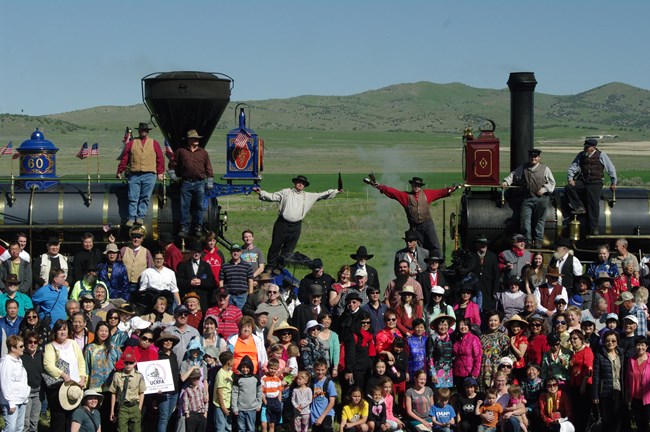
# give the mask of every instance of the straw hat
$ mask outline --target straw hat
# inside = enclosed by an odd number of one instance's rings
[[[298,330],[297,328],[290,325],[288,323],[286,320],[284,320],[276,327],[275,328],[274,332],[279,332],[283,330],[289,330],[297,332]]]
[[[65,410],[69,411],[73,410],[78,407],[81,403],[84,396],[83,390],[79,384],[73,381],[69,381],[62,384],[59,390],[59,400],[61,407]]]
[[[524,319],[519,316],[521,315],[515,314],[509,319],[504,322],[504,326],[507,327],[516,322],[520,323],[522,326],[526,327],[528,326],[528,322]]]
[[[438,323],[443,319],[444,319],[448,320],[449,324],[450,327],[454,325],[456,321],[454,317],[450,315],[444,314],[440,314],[442,315],[438,315],[432,322],[431,325],[437,327]]]
[[[89,389],[85,391],[84,390],[82,401],[81,400],[82,404],[88,397],[96,397],[98,400],[98,404],[97,408],[101,407],[104,397],[101,393],[99,393],[94,389]]]

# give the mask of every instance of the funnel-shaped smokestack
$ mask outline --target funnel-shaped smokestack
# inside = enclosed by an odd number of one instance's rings
[[[507,83],[511,93],[511,143],[510,166],[511,171],[513,171],[522,164],[528,161],[528,150],[533,149],[534,127],[534,92],[537,82],[533,72],[519,72],[515,73],[511,73]]]
[[[229,102],[232,88],[233,80],[226,75],[213,73],[180,71],[180,72],[154,73],[142,78],[143,101],[165,137],[174,150],[183,146],[185,136],[189,129],[196,129],[199,134],[203,136],[199,145],[205,146]]]

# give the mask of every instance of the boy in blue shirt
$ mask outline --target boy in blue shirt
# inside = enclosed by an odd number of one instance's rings
[[[441,388],[437,390],[436,404],[431,407],[430,414],[433,426],[432,430],[440,432],[451,432],[451,425],[455,424],[456,413],[452,406],[448,403],[450,399],[451,393],[448,388]]]
[[[321,359],[317,359],[314,364],[313,394],[313,398],[311,406],[311,416],[310,420],[312,427],[312,432],[333,432],[334,407],[337,395],[334,383],[326,376],[327,370],[327,364]]]

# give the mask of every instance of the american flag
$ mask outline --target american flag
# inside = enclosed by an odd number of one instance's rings
[[[91,156],[99,156],[99,147],[98,143],[94,143],[91,148],[90,155]]]
[[[175,160],[174,159],[174,152],[171,146],[167,140],[165,140],[164,143],[165,156],[171,161]]]
[[[82,146],[77,155],[75,156],[80,159],[84,159],[88,157],[89,155],[88,143],[86,141]]]
[[[0,156],[5,155],[9,155],[13,153],[13,146],[12,142],[9,142],[8,144],[0,149]]]
[[[246,131],[244,129],[240,129],[239,133],[237,135],[234,140],[235,148],[244,148],[246,145],[250,136],[250,134]]]

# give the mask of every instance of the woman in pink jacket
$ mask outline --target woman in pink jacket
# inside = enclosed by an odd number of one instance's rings
[[[457,330],[453,335],[454,340],[452,350],[454,359],[452,364],[455,383],[463,383],[465,378],[470,377],[477,378],[480,373],[481,363],[483,351],[480,339],[470,331],[470,322],[466,317],[457,321]]]
[[[627,379],[627,391],[626,393],[628,402],[631,402],[631,410],[639,432],[648,432],[650,429],[650,367],[647,350],[648,346],[648,340],[642,336],[638,336],[635,340],[636,355],[628,359],[628,364],[626,369]]]

